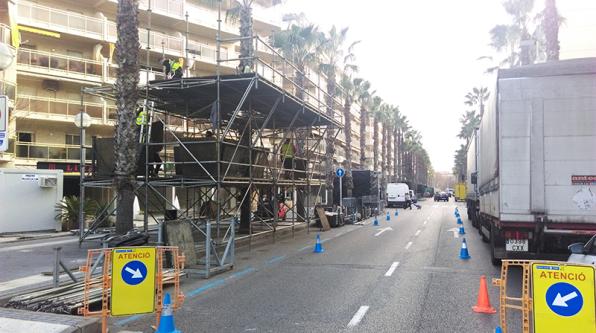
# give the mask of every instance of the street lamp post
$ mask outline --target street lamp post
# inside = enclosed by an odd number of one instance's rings
[[[80,163],[79,167],[80,179],[79,211],[79,246],[82,242],[85,225],[84,206],[85,195],[84,197],[84,187],[85,157],[86,153],[85,142],[85,129],[91,125],[91,117],[81,107],[81,112],[74,117],[74,123],[80,130]]]

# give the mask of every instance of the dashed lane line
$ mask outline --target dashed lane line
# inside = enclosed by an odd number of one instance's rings
[[[358,325],[365,315],[369,309],[369,306],[361,306],[357,312],[354,315],[351,320],[348,324],[348,328],[354,327]]]
[[[390,277],[395,271],[399,265],[399,262],[393,262],[388,271],[386,272],[384,276],[386,277]]]
[[[420,235],[421,231],[420,229],[416,231],[415,235],[416,237]]]
[[[405,247],[406,250],[408,250],[411,246],[413,243],[411,240],[410,243],[409,241]]]

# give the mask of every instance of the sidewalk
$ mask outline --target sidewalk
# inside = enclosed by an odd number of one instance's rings
[[[73,235],[74,234],[68,231],[66,232],[30,232],[10,234],[6,234],[0,235],[0,245],[3,244],[24,241],[53,238]]]

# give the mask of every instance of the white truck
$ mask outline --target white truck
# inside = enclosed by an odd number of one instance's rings
[[[469,178],[476,181],[478,197],[478,214],[474,217],[484,239],[490,242],[493,262],[497,263],[503,258],[533,258],[545,253],[566,253],[567,246],[576,242],[586,242],[596,231],[596,57],[561,61],[499,70],[496,85],[482,118],[476,143],[478,147],[477,177],[471,177],[475,169],[470,170]]]

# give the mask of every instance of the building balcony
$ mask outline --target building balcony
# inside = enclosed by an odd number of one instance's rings
[[[59,77],[77,81],[88,81],[100,83],[105,82],[106,74],[106,66],[103,62],[94,60],[67,56],[60,54],[21,48],[19,48],[17,58],[17,71],[42,76],[48,76],[51,78]]]
[[[106,19],[97,18],[76,13],[57,9],[29,2],[21,1],[17,3],[17,17],[19,23],[60,32],[102,40],[106,38],[104,37]]]
[[[16,93],[16,83],[11,82],[4,80],[5,81],[0,81],[0,95],[6,95],[10,101],[15,101]]]
[[[14,154],[15,158],[20,159],[40,161],[80,161],[80,146],[78,145],[55,144],[20,142],[16,141],[15,144],[15,150]]]
[[[18,95],[15,105],[15,116],[19,118],[56,121],[69,123],[73,123],[75,117],[81,110],[81,100],[72,100],[23,95]],[[99,103],[83,102],[83,110],[91,117],[92,125],[113,125],[113,122],[109,121],[108,116],[108,112],[109,106]]]

